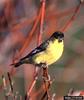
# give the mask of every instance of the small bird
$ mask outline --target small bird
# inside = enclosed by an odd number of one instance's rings
[[[39,67],[42,67],[42,65],[47,65],[48,66],[56,62],[62,55],[64,47],[64,34],[61,32],[54,32],[49,39],[48,39],[40,45],[33,50],[26,56],[20,59],[19,62],[12,64],[10,64],[15,66],[13,67],[17,67],[23,64],[32,64]]]

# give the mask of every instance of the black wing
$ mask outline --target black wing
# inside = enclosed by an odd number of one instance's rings
[[[48,40],[44,42],[39,46],[30,52],[28,55],[21,59],[22,60],[26,59],[24,58],[29,58],[36,54],[45,50],[46,50],[46,49],[49,44],[49,40]]]

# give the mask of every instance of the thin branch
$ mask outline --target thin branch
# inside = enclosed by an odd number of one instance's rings
[[[74,12],[74,13],[70,19],[63,28],[62,30],[63,32],[67,30],[65,29],[69,29],[67,28],[71,26],[69,25],[74,21],[79,10],[81,5],[81,2],[76,8]]]
[[[8,100],[8,96],[6,94],[7,90],[7,86],[5,77],[6,76],[2,75],[3,85],[4,90],[4,94],[5,100]]]
[[[13,93],[13,86],[10,74],[8,71],[7,73],[10,85],[11,93]]]
[[[39,46],[42,41],[43,30],[44,20],[45,12],[46,0],[42,0],[42,5],[41,16],[40,29],[40,33],[38,35],[38,44]]]
[[[41,100],[45,98],[47,95],[48,100],[50,100],[50,98],[49,91],[48,91],[51,84],[50,75],[49,77],[48,71],[48,67],[46,66],[44,67],[43,68],[43,80],[45,88],[44,89],[45,92],[42,98],[41,99]]]
[[[28,92],[27,93],[27,94],[30,98],[30,94],[32,90],[35,85],[36,82],[38,78],[38,75],[37,75],[32,82],[32,83],[30,87]]]

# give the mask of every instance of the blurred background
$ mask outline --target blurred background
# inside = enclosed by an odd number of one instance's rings
[[[37,46],[37,38],[39,31],[39,23],[31,39],[29,36],[29,34],[34,24],[37,15],[38,15],[41,4],[40,5],[40,0],[0,0],[0,85],[2,85],[2,75],[5,75],[7,78],[7,72],[11,70],[11,66],[10,65],[13,61],[14,56],[18,54],[20,50],[23,46],[28,37],[30,42],[27,45],[19,58],[24,56],[30,52],[31,50]],[[84,4],[82,4],[77,14],[75,19],[72,23],[64,33],[65,37],[64,42],[65,43],[64,52],[61,58],[55,63],[49,67],[49,73],[51,76],[51,78],[57,77],[56,78],[51,87],[51,93],[56,93],[57,97],[61,96],[66,95],[68,91],[70,88],[74,88],[78,90],[83,90],[84,88],[84,40]],[[46,0],[46,10],[45,14],[44,31],[43,35],[42,40],[43,41],[49,37],[54,31],[58,31],[63,29],[64,26],[71,17],[72,16],[77,5],[79,4],[80,0]],[[27,91],[32,80],[33,76],[34,69],[33,65],[23,65],[17,69],[16,70],[12,78],[13,78],[14,84],[14,90],[17,91],[24,97],[26,89]],[[41,84],[41,78],[39,78],[36,84],[36,86],[34,90],[38,89]],[[0,90],[0,94],[1,100],[3,100],[4,96],[4,92],[2,88]]]

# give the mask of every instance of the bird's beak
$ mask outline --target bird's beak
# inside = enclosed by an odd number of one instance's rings
[[[63,38],[58,38],[58,42],[62,42]]]

